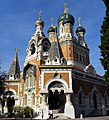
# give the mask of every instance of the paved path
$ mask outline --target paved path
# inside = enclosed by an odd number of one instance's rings
[[[77,118],[74,120],[109,120],[109,116],[104,116],[102,117],[90,117],[81,119]]]
[[[81,119],[79,118],[74,119],[76,120],[109,120],[109,116],[103,116],[99,117],[90,117]],[[63,120],[71,120],[71,119],[67,117],[63,114],[54,114],[53,118],[54,116],[54,119],[57,119],[60,120],[58,119]],[[72,118],[72,120],[73,120],[73,119]]]
[[[109,120],[109,116],[93,117],[91,117],[80,119],[81,118],[71,119],[67,117],[63,114],[54,114],[53,118],[54,117],[53,119],[48,119],[51,120],[56,120],[54,119],[60,120],[58,119],[63,120]],[[15,120],[15,118],[0,118],[0,120]],[[21,118],[17,119],[18,120],[37,120],[33,118],[32,119],[28,118],[19,119]],[[40,120],[39,118],[38,120]]]

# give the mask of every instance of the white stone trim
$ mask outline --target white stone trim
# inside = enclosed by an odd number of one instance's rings
[[[72,71],[69,71],[69,89],[72,90]]]
[[[5,92],[10,91],[12,91],[14,94],[14,96],[17,96],[17,94],[15,90],[11,88],[7,89],[6,88]]]
[[[55,81],[60,82],[65,86],[65,92],[68,91],[68,86],[67,82],[63,79],[55,78],[51,78],[53,79],[49,79],[46,83],[45,86],[45,90],[48,91],[48,86],[53,82],[57,82]]]

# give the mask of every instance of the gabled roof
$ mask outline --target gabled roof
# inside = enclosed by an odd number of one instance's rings
[[[18,76],[19,79],[20,77],[20,68],[18,58],[18,50],[16,48],[16,53],[13,60],[9,70],[8,75],[10,76],[15,75],[13,76]]]

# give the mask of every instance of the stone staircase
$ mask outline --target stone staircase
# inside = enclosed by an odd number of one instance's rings
[[[57,110],[53,110],[53,114],[55,114],[59,113],[59,110],[55,109]]]
[[[67,120],[71,118],[66,117],[64,113],[56,113],[54,114],[53,115],[53,119],[60,119],[65,120],[63,119]]]
[[[70,118],[66,117],[64,113],[60,113],[59,110],[53,110],[53,119],[64,119],[62,120],[66,119],[66,120]]]

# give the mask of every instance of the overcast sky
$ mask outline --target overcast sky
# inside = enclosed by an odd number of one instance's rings
[[[57,18],[63,13],[63,9],[64,3],[67,3],[67,7],[69,8],[69,13],[73,15],[75,19],[74,30],[75,31],[78,26],[78,17],[80,17],[82,26],[86,29],[85,40],[90,50],[90,61],[91,63],[95,68],[98,74],[103,75],[104,71],[102,66],[99,60],[100,56],[100,50],[98,47],[100,44],[100,31],[104,16],[105,16],[105,7],[102,1],[103,0],[0,0],[0,55],[2,67],[2,70],[6,70],[8,72],[10,66],[12,62],[13,58],[15,54],[15,48],[18,48],[19,52],[18,53],[19,57],[19,61],[21,70],[22,70],[26,54],[26,50],[28,43],[28,42],[35,30],[35,22],[38,18],[38,13],[41,9],[42,13],[42,18],[45,23],[44,32],[46,36],[47,37],[48,37],[47,30],[50,26],[51,24],[51,19],[53,16],[55,25],[57,25]],[[75,33],[75,37],[77,37],[76,35]]]

